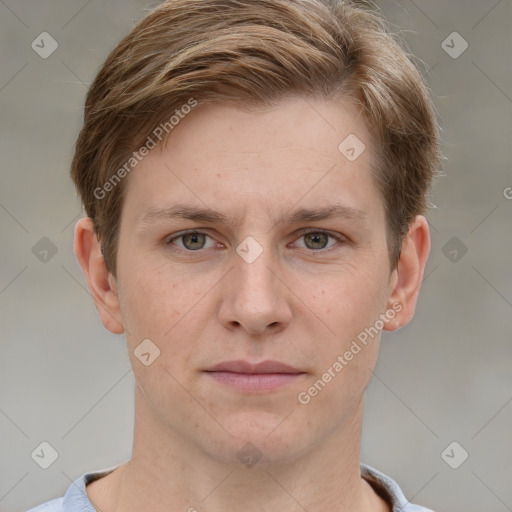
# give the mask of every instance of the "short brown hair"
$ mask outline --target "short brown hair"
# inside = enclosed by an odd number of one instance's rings
[[[194,100],[199,105],[211,102],[226,102],[252,105],[273,106],[290,94],[328,99],[346,98],[358,103],[370,134],[375,156],[371,169],[385,203],[387,243],[392,270],[398,263],[402,240],[415,216],[424,213],[428,207],[427,194],[433,178],[438,175],[441,156],[439,148],[439,130],[428,88],[408,51],[370,2],[335,0],[168,0],[152,11],[134,27],[109,55],[92,84],[86,98],[83,126],[77,140],[71,174],[88,216],[93,220],[108,270],[115,276],[120,218],[128,163],[158,125],[168,122],[169,116]]]

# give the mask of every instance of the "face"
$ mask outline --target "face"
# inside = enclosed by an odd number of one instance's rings
[[[383,320],[393,307],[390,297],[395,281],[389,267],[383,201],[369,171],[372,157],[368,132],[358,110],[350,104],[292,98],[271,109],[246,111],[219,104],[196,108],[175,127],[166,147],[152,150],[129,176],[121,219],[117,269],[118,298],[135,378],[158,422],[184,441],[219,459],[236,462],[240,448],[250,442],[266,460],[290,460],[337,433],[343,432],[361,412],[362,398],[376,360]],[[354,161],[337,148],[352,133],[367,147]],[[143,339],[149,348],[148,365],[143,364],[135,354]],[[266,361],[278,362],[289,367],[251,366]]]

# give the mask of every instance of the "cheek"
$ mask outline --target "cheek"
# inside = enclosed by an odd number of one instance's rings
[[[364,280],[359,273],[359,279],[353,281],[340,279],[339,284],[335,282],[327,288],[319,290],[319,295],[327,298],[323,303],[324,309],[318,308],[318,315],[332,331],[322,341],[315,350],[317,361],[314,373],[303,389],[302,400],[311,400],[312,408],[307,410],[314,416],[324,417],[327,411],[331,421],[341,422],[350,411],[359,404],[361,397],[369,382],[376,363],[380,340],[380,330],[374,327],[382,311],[383,295],[376,276],[368,274]]]
[[[195,350],[205,326],[211,317],[205,310],[208,301],[201,301],[205,294],[205,283],[178,272],[166,265],[146,266],[143,271],[133,272],[125,279],[121,304],[123,316],[128,331],[126,335],[128,347],[132,353],[143,339],[150,339],[160,349],[160,354],[155,364],[162,366],[173,375],[182,374]]]
[[[339,279],[334,279],[315,294],[323,298],[321,307],[317,309],[319,318],[323,320],[330,329],[329,335],[323,346],[321,361],[319,372],[326,371],[334,365],[341,355],[343,370],[334,373],[339,377],[335,380],[339,383],[344,382],[343,386],[347,385],[352,389],[365,386],[376,361],[380,340],[381,326],[378,322],[380,314],[384,311],[387,295],[387,283],[384,278],[385,274],[379,273],[375,265],[372,269],[367,267],[364,271],[360,269],[350,275],[339,276]]]
[[[133,262],[131,268],[121,276],[120,297],[121,312],[126,330],[126,338],[129,350],[133,352],[143,339],[150,339],[160,349],[161,353],[166,352],[169,345],[166,340],[171,339],[173,332],[173,328],[184,314],[185,304],[177,283],[171,282],[156,269]]]
[[[357,268],[353,267],[341,274],[332,277],[326,285],[324,297],[324,314],[329,316],[333,325],[339,328],[332,328],[345,338],[348,333],[354,335],[358,329],[365,326],[370,321],[374,321],[374,317],[379,313],[385,299],[385,295],[387,290],[385,281],[375,266],[361,266]]]

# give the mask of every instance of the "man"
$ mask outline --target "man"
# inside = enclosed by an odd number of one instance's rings
[[[136,383],[133,457],[120,467],[83,474],[62,497],[32,509],[38,511],[164,512],[191,511],[428,511],[407,501],[396,481],[359,461],[365,391],[375,366],[382,329],[392,331],[408,323],[413,316],[431,241],[425,216],[428,189],[439,168],[438,129],[428,91],[421,76],[378,15],[358,3],[327,0],[169,0],[153,11],[113,50],[90,88],[71,173],[88,214],[75,225],[75,250],[104,326],[113,333],[125,334]]]

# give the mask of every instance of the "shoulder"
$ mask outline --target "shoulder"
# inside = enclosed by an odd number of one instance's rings
[[[112,467],[93,472],[81,474],[68,488],[64,496],[48,501],[26,511],[27,512],[96,512],[96,510],[90,501],[86,491],[86,486],[91,483],[107,475],[119,466]]]
[[[54,499],[39,505],[25,512],[63,512],[63,502],[64,498],[63,497]]]
[[[361,464],[361,476],[370,483],[377,493],[381,495],[388,503],[392,511],[393,512],[433,512],[431,509],[418,505],[412,503],[407,500],[402,490],[396,482],[390,477],[374,468],[364,464]]]

